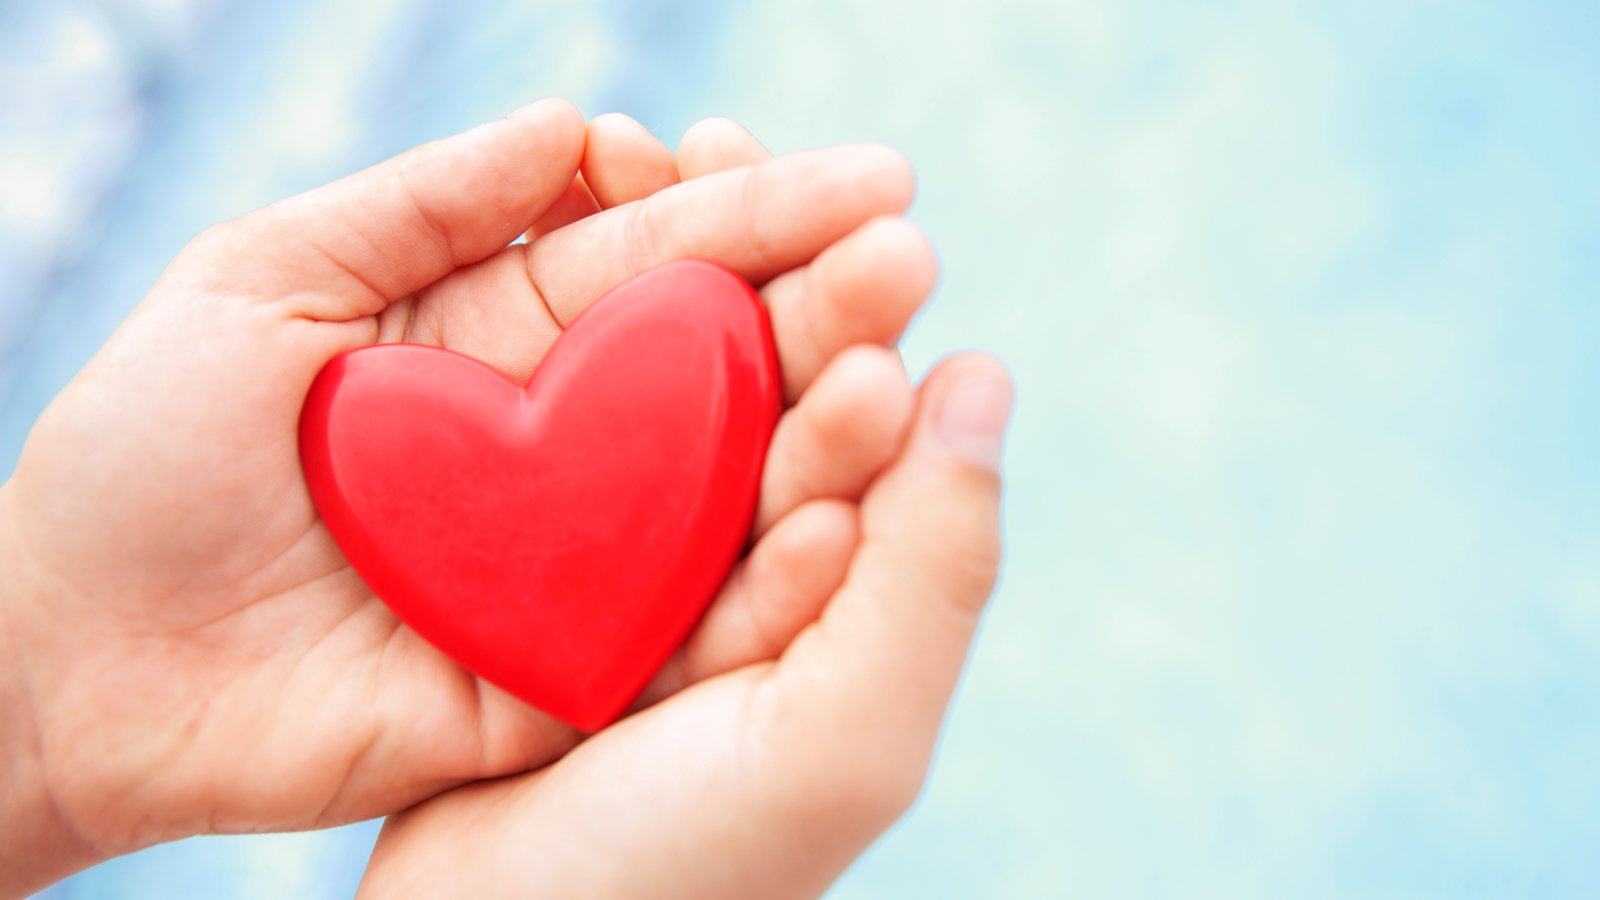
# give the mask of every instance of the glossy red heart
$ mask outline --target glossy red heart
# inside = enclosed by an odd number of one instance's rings
[[[651,269],[602,296],[561,335],[526,387],[463,355],[422,345],[392,344],[359,348],[330,361],[310,389],[300,424],[300,454],[313,500],[332,536],[366,584],[412,629],[472,672],[577,728],[594,731],[621,714],[684,638],[718,590],[749,536],[765,452],[780,408],[779,378],[769,323],[758,296],[740,277],[709,263],[687,261]]]

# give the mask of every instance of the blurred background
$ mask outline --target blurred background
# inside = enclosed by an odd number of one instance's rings
[[[905,150],[921,173],[915,217],[941,247],[946,277],[905,347],[916,372],[953,347],[982,346],[1006,358],[1021,385],[1009,461],[1009,563],[920,805],[837,886],[837,898],[1600,896],[1600,130],[1600,6],[1570,3],[997,0],[962,3],[419,0],[249,3],[214,0],[0,0],[0,473],[9,473],[31,421],[134,304],[177,249],[201,228],[550,94],[571,97],[589,114],[625,110],[672,144],[695,119],[734,116],[778,152],[842,141],[881,140]],[[319,834],[197,839],[114,861],[45,892],[45,897],[349,897],[377,829],[371,823]]]

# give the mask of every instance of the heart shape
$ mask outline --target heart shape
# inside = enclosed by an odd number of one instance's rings
[[[651,269],[607,293],[568,326],[525,387],[471,358],[430,346],[391,344],[358,348],[328,362],[310,389],[300,422],[300,453],[311,496],[331,535],[365,583],[410,627],[465,668],[580,730],[593,731],[619,717],[682,641],[714,596],[748,540],[765,453],[781,406],[776,355],[765,310],[752,288],[735,274],[709,263],[687,260]]]

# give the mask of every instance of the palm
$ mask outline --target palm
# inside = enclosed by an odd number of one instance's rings
[[[97,718],[47,717],[39,729],[53,759],[63,761],[53,790],[64,814],[101,847],[123,849],[190,833],[317,826],[390,812],[463,781],[530,769],[565,752],[579,735],[475,679],[402,627],[360,582],[319,523],[301,478],[295,438],[300,404],[316,371],[337,352],[377,340],[404,340],[448,346],[525,379],[573,314],[642,261],[638,242],[615,239],[622,217],[607,213],[491,255],[450,260],[449,272],[395,299],[371,282],[401,275],[356,275],[338,245],[311,244],[272,223],[213,234],[187,251],[113,340],[40,421],[10,486],[36,583],[52,605],[39,619],[35,675],[43,709],[101,709]],[[853,199],[824,198],[830,217],[749,257],[742,215],[721,214],[735,225],[698,234],[699,245],[661,243],[643,256],[718,255],[760,282],[802,264],[866,219],[904,203],[893,193],[857,193]],[[764,487],[762,530],[818,491],[795,487],[797,480],[845,485],[871,476],[871,447],[853,473],[771,475]],[[773,309],[790,394],[798,394],[843,342],[812,347],[787,333]],[[806,303],[859,304],[872,286],[840,276],[828,295],[809,297],[810,278],[780,278],[768,287],[807,315]],[[661,222],[734,203],[733,182],[684,188],[655,206]],[[829,414],[825,404],[808,420],[804,403],[785,417],[793,468],[802,466]],[[716,664],[689,659],[672,666],[656,695]],[[718,647],[714,633],[706,651],[719,662],[741,656]],[[93,656],[77,655],[77,642],[91,632],[97,639]],[[793,166],[770,177],[803,180],[805,172]]]
[[[510,782],[491,782],[460,789],[389,821],[363,884],[377,896],[393,895],[401,884],[426,884],[432,871],[482,872],[513,895],[571,894],[579,883],[585,896],[630,896],[654,881],[650,875],[677,859],[702,859],[695,876],[702,877],[742,849],[706,837],[733,824],[764,836],[758,821],[739,821],[742,814],[767,802],[773,785],[785,784],[784,761],[762,751],[773,745],[769,728],[777,721],[762,708],[771,695],[772,666],[755,665],[711,679],[597,735],[553,765]],[[745,884],[738,890],[720,890],[713,877],[683,895],[770,896],[774,893]],[[496,861],[508,847],[547,848],[560,846],[563,854],[530,853],[511,871]],[[795,893],[821,893],[787,879],[781,870],[771,873]],[[720,854],[703,852],[705,843],[720,844]],[[709,810],[738,811],[731,817],[704,814]],[[781,854],[760,854],[774,862]]]

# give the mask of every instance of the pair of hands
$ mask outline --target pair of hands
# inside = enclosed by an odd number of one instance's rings
[[[1005,372],[985,356],[952,357],[913,392],[891,346],[933,286],[937,266],[924,236],[898,216],[910,203],[913,177],[901,157],[880,147],[844,147],[774,158],[736,124],[711,119],[690,130],[675,155],[628,118],[608,115],[586,125],[571,104],[550,100],[210,230],[185,248],[117,333],[41,417],[0,500],[0,716],[0,896],[31,890],[101,859],[192,834],[307,829],[389,814],[362,888],[373,893],[787,896],[818,893],[914,799],[998,561],[998,459],[1011,393]],[[314,376],[333,355],[370,342],[404,340],[450,347],[525,381],[566,324],[607,289],[652,265],[691,256],[725,264],[758,285],[771,313],[787,400],[763,478],[754,542],[695,632],[642,696],[637,713],[593,736],[582,735],[480,681],[406,630],[355,576],[319,522],[302,481],[295,440],[300,405]]]

